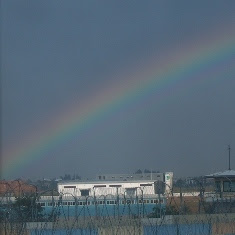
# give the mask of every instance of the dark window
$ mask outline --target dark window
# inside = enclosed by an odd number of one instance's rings
[[[216,181],[215,184],[216,188],[216,192],[221,192],[221,185],[219,181]]]
[[[122,187],[122,185],[109,185],[109,187]]]
[[[99,176],[100,181],[101,180],[101,176]]]
[[[140,186],[152,186],[152,184],[140,184]]]
[[[81,192],[81,196],[89,196],[89,191],[91,190],[87,189],[80,190]]]
[[[126,188],[126,194],[129,196],[134,196],[136,192],[136,188]]]
[[[223,191],[226,192],[235,192],[235,182],[229,181],[224,181],[223,184]]]
[[[64,188],[74,188],[75,190],[76,186],[64,186]]]
[[[106,187],[106,185],[94,185],[95,188],[102,187]]]

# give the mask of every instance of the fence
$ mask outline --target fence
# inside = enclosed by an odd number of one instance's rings
[[[167,201],[162,201],[158,194],[155,199],[146,195],[146,198],[128,197],[124,195],[118,195],[115,197],[109,195],[105,195],[98,197],[80,198],[74,197],[70,195],[61,195],[45,196],[46,192],[39,192],[36,190],[30,191],[18,190],[9,186],[5,192],[1,194],[0,201],[0,234],[6,235],[10,234],[17,235],[34,234],[32,235],[57,234],[114,234],[156,234],[160,235],[171,234],[231,234],[235,233],[235,214],[233,213],[235,208],[235,201],[233,195],[228,198],[217,198],[214,193],[204,193],[203,185],[200,185],[197,191],[191,192],[174,194],[172,190],[169,194],[164,195]],[[43,202],[52,203],[47,205]]]

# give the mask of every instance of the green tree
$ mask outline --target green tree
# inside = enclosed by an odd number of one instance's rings
[[[39,221],[43,219],[43,208],[37,203],[36,202],[37,199],[36,196],[25,196],[21,197],[17,197],[15,202],[13,205],[13,209],[16,219],[22,221]]]

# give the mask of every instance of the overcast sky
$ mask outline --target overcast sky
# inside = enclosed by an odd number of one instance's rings
[[[170,56],[172,51],[176,57],[192,45],[201,50],[204,45],[209,45],[207,40],[215,40],[225,34],[224,38],[235,43],[235,16],[235,1],[231,0],[190,1],[186,0],[176,1],[119,1],[79,1],[63,1],[1,0],[1,74],[2,92],[1,96],[2,142],[2,167],[3,177],[12,178],[47,178],[58,177],[66,173],[75,174],[91,178],[100,173],[130,173],[140,169],[149,169],[161,171],[173,171],[176,176],[198,176],[228,169],[228,155],[227,144],[231,145],[231,166],[235,169],[235,52],[227,59],[219,61],[216,65],[211,64],[199,73],[195,73],[180,83],[180,79],[162,89],[153,90],[150,95],[146,95],[123,104],[99,117],[93,112],[94,120],[80,131],[75,131],[44,151],[40,151],[40,146],[35,147],[37,158],[34,153],[26,158],[19,154],[17,148],[27,149],[33,144],[39,143],[41,138],[46,138],[50,125],[66,115],[69,110],[86,108],[86,100],[96,103],[94,94],[110,94],[115,83],[125,87],[131,74],[146,69],[149,60],[158,66],[165,55]],[[7,157],[13,159],[10,164],[16,164],[13,170],[7,170],[9,165]],[[16,149],[14,154],[8,156],[7,152]],[[78,123],[81,118],[77,116]],[[63,124],[69,127],[69,123]]]

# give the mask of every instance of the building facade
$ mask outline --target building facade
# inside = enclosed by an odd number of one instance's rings
[[[134,175],[126,174],[113,174],[99,175],[96,177],[97,181],[87,181],[83,182],[79,181],[62,181],[58,183],[58,192],[62,194],[69,194],[75,196],[99,196],[114,195],[135,196],[146,195],[161,194],[170,193],[172,188],[173,178],[173,172],[166,172],[167,173],[132,174]]]

